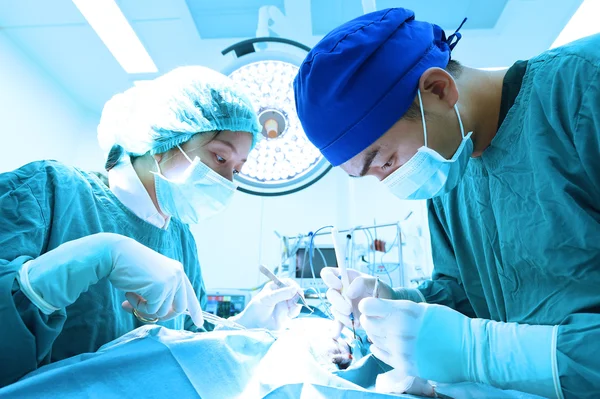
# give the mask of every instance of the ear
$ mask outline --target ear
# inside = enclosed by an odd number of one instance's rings
[[[163,153],[159,153],[159,154],[150,155],[156,160],[156,162],[160,164],[160,163],[162,160],[164,154]]]
[[[456,83],[452,76],[445,70],[437,67],[433,67],[426,70],[422,75],[419,81],[419,88],[422,93],[430,93],[432,94],[452,108],[458,101],[458,91]]]

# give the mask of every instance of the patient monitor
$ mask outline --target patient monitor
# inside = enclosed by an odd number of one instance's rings
[[[321,270],[325,267],[337,267],[337,263],[334,249],[332,245],[320,245],[313,248],[310,255],[308,247],[302,247],[298,249],[295,256],[291,257],[289,268],[291,276],[302,288],[308,288],[313,287],[320,291],[328,289],[320,277]],[[315,278],[313,280],[313,276],[310,263],[311,254]]]
[[[216,289],[207,291],[207,300],[206,311],[223,318],[227,318],[239,314],[245,307],[250,300],[250,295],[248,291],[237,290],[233,289]]]

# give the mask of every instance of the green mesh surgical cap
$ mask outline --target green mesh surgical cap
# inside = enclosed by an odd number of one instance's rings
[[[199,133],[226,130],[249,132],[253,138],[253,147],[262,128],[250,100],[235,84],[232,80],[220,73],[202,66],[189,66],[178,68],[160,77],[131,88],[124,92],[116,95],[105,104],[98,128],[98,139],[101,147],[108,152],[114,145],[120,145],[129,155],[140,156],[147,153],[153,154],[163,153],[188,140],[194,135]]]

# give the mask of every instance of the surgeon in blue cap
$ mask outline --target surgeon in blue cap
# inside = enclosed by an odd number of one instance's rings
[[[98,129],[100,145],[107,149],[108,186],[90,173],[53,161],[34,162],[0,176],[0,388],[43,365],[87,352],[91,352],[145,323],[156,323],[177,330],[203,331],[202,307],[207,300],[195,241],[188,224],[197,224],[225,209],[237,189],[232,177],[243,165],[261,130],[253,105],[230,78],[200,65],[178,68],[155,79],[116,95],[105,105]],[[301,307],[293,300],[301,288],[288,280],[289,287],[279,288],[273,284],[266,285],[234,319],[247,328],[261,327],[278,330],[289,318],[297,316]],[[214,234],[227,234],[224,229]]]
[[[398,7],[367,14],[338,27],[319,42],[303,62],[294,83],[297,112],[308,138],[334,166],[339,166],[352,177],[375,176],[400,199],[427,199],[434,266],[434,276],[416,289],[382,287],[379,298],[372,298],[374,278],[354,272],[346,294],[352,304],[343,301],[335,269],[324,269],[322,276],[330,287],[328,294],[336,318],[349,326],[352,312],[373,341],[372,353],[402,373],[442,382],[475,381],[552,398],[592,398],[600,396],[600,51],[600,35],[591,36],[544,53],[500,71],[488,72],[462,66],[450,57],[461,33],[447,36],[438,25],[416,20],[412,11]]]

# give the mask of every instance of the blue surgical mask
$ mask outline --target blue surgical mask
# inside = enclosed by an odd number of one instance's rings
[[[157,172],[153,172],[155,176],[155,185],[158,204],[163,213],[188,224],[195,224],[216,214],[225,209],[231,200],[236,188],[234,183],[218,174],[205,164],[197,157],[192,161],[178,145],[179,149],[190,163],[190,165],[179,179],[173,180],[169,179],[162,175],[160,168],[156,160]]]
[[[428,199],[447,193],[456,187],[464,174],[465,170],[473,151],[473,144],[471,139],[472,131],[465,135],[463,126],[457,105],[453,106],[458,118],[462,140],[458,148],[452,158],[448,160],[432,149],[427,147],[427,131],[420,90],[418,90],[418,97],[420,105],[424,135],[424,146],[418,149],[417,153],[407,162],[382,181],[394,195],[401,199],[411,199],[415,200]]]

